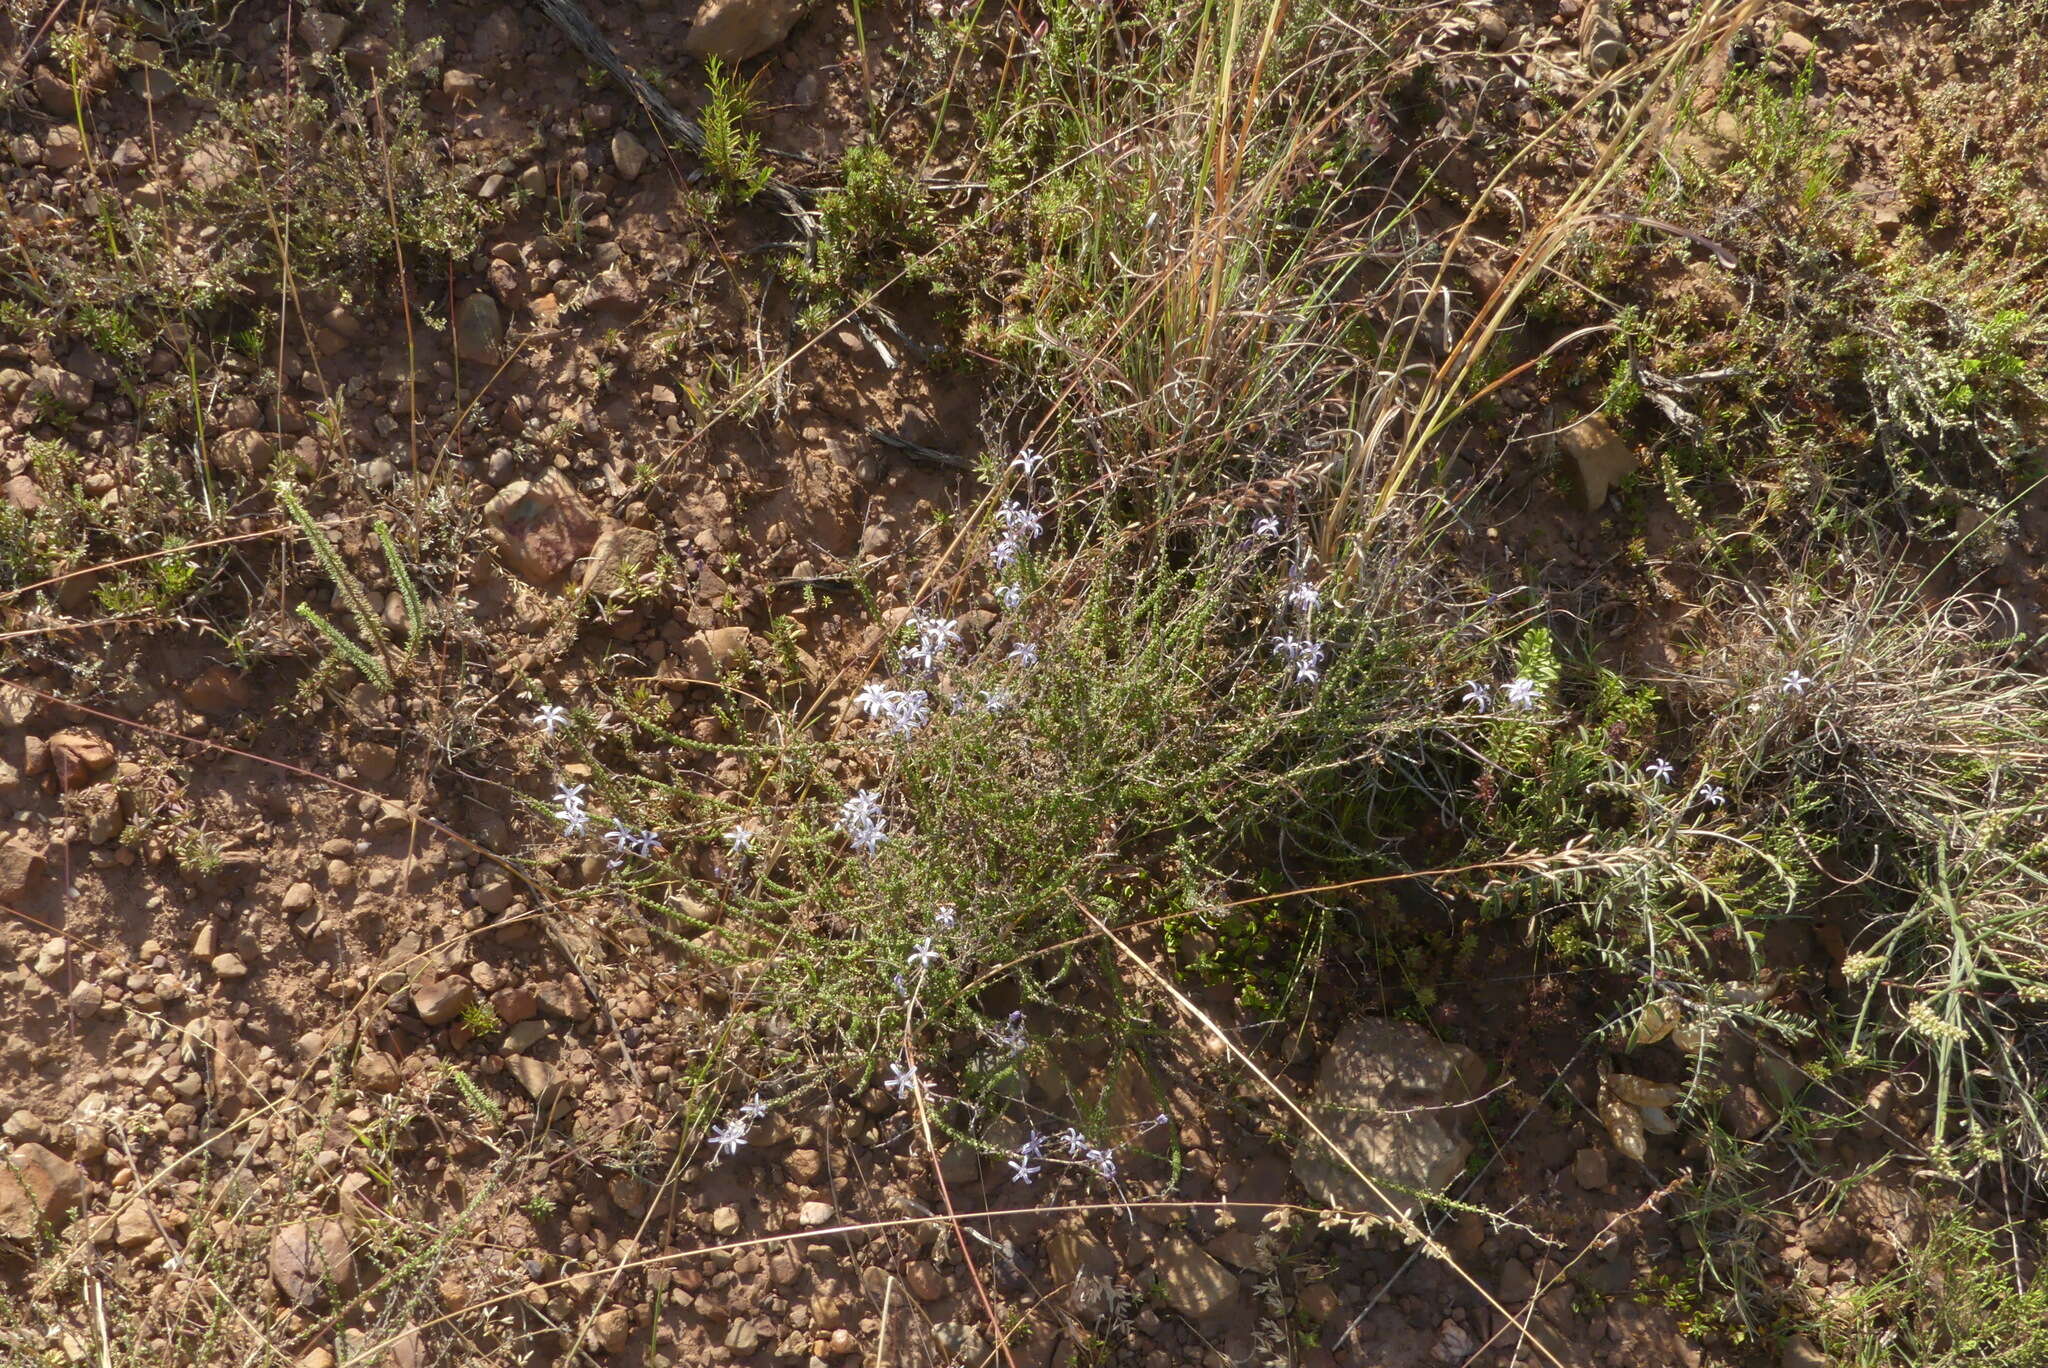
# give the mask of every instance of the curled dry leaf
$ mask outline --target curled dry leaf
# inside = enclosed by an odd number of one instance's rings
[[[1704,1052],[1718,1033],[1717,1029],[1710,1029],[1706,1023],[1696,1020],[1681,1024],[1674,1028],[1671,1034],[1672,1041],[1681,1051],[1696,1055]]]
[[[1666,1135],[1676,1134],[1677,1125],[1663,1108],[1654,1106],[1637,1108],[1642,1120],[1643,1129],[1649,1134]]]
[[[1618,1149],[1630,1158],[1640,1161],[1646,1156],[1646,1137],[1642,1114],[1637,1107],[1625,1101],[1611,1091],[1603,1089],[1599,1108],[1601,1119]]]
[[[1769,999],[1776,989],[1775,975],[1767,974],[1757,983],[1744,983],[1737,981],[1726,981],[1719,985],[1718,997],[1724,1002],[1737,1005],[1756,1005]]]
[[[1606,1083],[1610,1092],[1623,1101],[1637,1107],[1668,1107],[1677,1104],[1682,1096],[1681,1090],[1675,1086],[1657,1083],[1634,1075],[1616,1073],[1608,1076]]]
[[[1630,1039],[1630,1049],[1653,1044],[1672,1034],[1680,1019],[1679,1003],[1669,997],[1648,1003],[1642,1010]]]

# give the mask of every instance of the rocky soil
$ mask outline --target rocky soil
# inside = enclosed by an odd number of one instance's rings
[[[1438,1258],[1390,1230],[1318,1222],[1314,1207],[1375,1202],[1203,1026],[1152,1003],[1178,1047],[1145,1060],[1069,1043],[1030,1076],[1021,1100],[1053,1130],[1087,1115],[1124,1141],[1114,1182],[1077,1172],[1022,1186],[995,1152],[1020,1141],[963,1115],[932,1157],[902,1096],[842,1080],[791,1087],[730,1157],[704,1147],[701,1110],[739,984],[604,902],[560,903],[494,857],[534,849],[559,889],[593,887],[605,860],[550,844],[533,700],[578,698],[592,680],[641,682],[698,750],[678,753],[670,777],[733,794],[743,774],[702,682],[766,641],[771,612],[794,619],[820,706],[839,707],[877,638],[866,606],[828,586],[857,567],[891,610],[978,480],[874,440],[883,431],[972,462],[985,445],[982,381],[932,317],[900,309],[900,339],[852,322],[769,368],[761,339],[788,333],[791,309],[749,261],[789,227],[767,206],[707,220],[691,171],[534,5],[242,7],[218,29],[217,54],[250,71],[314,79],[316,52],[367,72],[399,51],[426,50],[425,119],[489,226],[434,301],[316,281],[260,302],[283,320],[258,359],[223,348],[199,383],[168,342],[110,357],[85,338],[0,334],[5,501],[29,519],[74,496],[29,455],[31,438],[74,453],[77,495],[109,509],[137,496],[151,424],[168,401],[200,409],[206,485],[252,542],[248,622],[205,632],[187,622],[26,642],[6,659],[0,699],[0,1330],[10,1362],[98,1362],[110,1335],[148,1362],[772,1364],[1602,1364],[1756,1362],[1759,1350],[1694,1334],[1684,1297],[1659,1298],[1700,1241],[1669,1205],[1704,1142],[1682,1130],[1624,1154],[1599,1112],[1608,1076],[1687,1082],[1694,1060],[1671,1041],[1626,1051],[1598,1032],[1613,984],[1557,969],[1505,934],[1463,958],[1423,1013],[1409,982],[1334,965],[1314,1019],[1284,1032],[1206,991],[1196,1001],[1381,1180],[1470,1204],[1430,1210]],[[235,171],[226,152],[194,135],[216,111],[159,63],[169,37],[129,45],[77,76],[39,49],[5,118],[10,232],[31,233],[113,197],[142,206]],[[691,56],[751,59],[769,147],[829,165],[862,133],[873,93],[927,22],[919,9],[708,0],[700,7],[594,3],[589,12],[627,61],[695,95]],[[370,566],[367,518],[437,521],[420,588],[448,655],[434,705],[370,695],[309,706],[297,692],[307,638],[284,609],[258,473],[282,455],[315,488],[346,552]],[[1926,1232],[1927,1214],[1893,1153],[1927,1118],[1882,1079],[1838,1102],[1865,1122],[1821,1143],[1816,1186],[1847,1185],[1761,1255],[1771,1277],[1821,1288],[1880,1276]],[[1715,1062],[1726,1131],[1761,1137],[1808,1081],[1776,1045],[1737,1042]],[[1632,465],[1598,429],[1567,429],[1579,494],[1543,493],[1565,528]],[[1479,33],[1577,40],[1581,7],[1472,7]],[[739,386],[760,384],[758,414],[704,422]],[[93,613],[85,576],[56,591],[62,612]],[[1838,959],[1803,929],[1782,963]],[[391,581],[373,584],[375,613],[405,622]],[[11,595],[7,630],[48,627]],[[668,567],[659,592],[635,593],[635,568]],[[574,589],[608,601],[600,616],[564,606]]]

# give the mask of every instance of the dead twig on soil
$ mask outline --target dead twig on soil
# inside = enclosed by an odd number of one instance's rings
[[[914,461],[933,466],[971,473],[974,468],[971,462],[957,454],[929,447],[910,440],[885,429],[871,428],[868,435],[880,445],[902,453]]]

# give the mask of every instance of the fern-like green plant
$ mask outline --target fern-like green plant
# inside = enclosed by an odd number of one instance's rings
[[[707,102],[700,121],[704,137],[703,161],[720,183],[722,197],[733,203],[745,202],[760,192],[773,177],[761,155],[759,134],[747,131],[745,125],[759,110],[752,93],[752,79],[742,81],[716,56],[706,62]]]
[[[279,501],[299,528],[354,623],[360,644],[303,600],[294,609],[333,647],[309,681],[316,688],[344,664],[353,666],[362,677],[387,694],[395,689],[394,673],[385,660],[392,646],[390,628],[372,608],[364,587],[342,559],[332,540],[312,517],[289,482],[281,482],[274,488]],[[373,527],[407,616],[406,640],[399,657],[401,666],[409,665],[417,655],[422,640],[423,612],[416,588],[387,525],[380,521]]]

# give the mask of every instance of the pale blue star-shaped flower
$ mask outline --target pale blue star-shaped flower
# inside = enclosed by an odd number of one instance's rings
[[[855,703],[871,721],[886,715],[897,692],[879,681],[869,681],[855,696]]]
[[[890,1066],[890,1076],[884,1080],[883,1086],[891,1092],[900,1100],[920,1088],[920,1080],[916,1069],[899,1060]]]
[[[1005,529],[1006,536],[1022,541],[1034,540],[1043,534],[1042,514],[1017,502],[1004,504],[997,512],[994,519]]]
[[[722,1157],[729,1157],[747,1143],[748,1127],[744,1121],[736,1117],[727,1119],[710,1135],[710,1142]]]
[[[1308,615],[1321,603],[1320,587],[1298,579],[1281,593],[1281,607],[1291,609],[1303,615]]]

